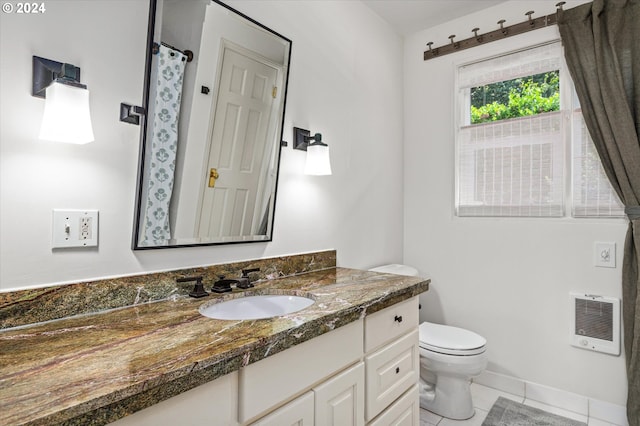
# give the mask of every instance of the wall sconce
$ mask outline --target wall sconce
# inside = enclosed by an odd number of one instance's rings
[[[83,144],[94,141],[94,136],[91,121],[89,103],[89,92],[84,85],[80,83],[80,69],[70,64],[62,63],[39,57],[33,55],[33,69],[32,96],[45,98],[45,105],[39,138],[43,140],[76,144]]]
[[[301,128],[294,127],[294,149],[307,151],[305,169],[304,173],[307,175],[332,175],[328,145],[322,142],[322,134],[316,133],[312,138],[309,131]]]

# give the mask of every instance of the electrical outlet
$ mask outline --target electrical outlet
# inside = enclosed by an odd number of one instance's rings
[[[597,267],[601,267],[616,268],[616,244],[612,242],[596,242],[594,248],[594,265]]]
[[[52,238],[52,248],[90,247],[94,247],[98,245],[98,210],[67,210],[53,209],[53,215]]]
[[[93,217],[86,215],[80,216],[80,240],[90,240],[92,236],[92,227]]]

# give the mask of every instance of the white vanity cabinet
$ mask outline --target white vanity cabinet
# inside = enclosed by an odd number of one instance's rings
[[[241,424],[278,403],[302,392],[307,392],[252,424],[261,425],[272,425],[360,426],[365,424],[373,426],[419,426],[419,396],[418,389],[419,369],[418,298],[414,297],[365,317],[364,321],[355,322],[241,369],[239,377],[239,411]],[[314,422],[309,424],[308,416],[303,420],[300,414],[301,399],[314,411]],[[314,395],[314,404],[309,403],[311,393]]]

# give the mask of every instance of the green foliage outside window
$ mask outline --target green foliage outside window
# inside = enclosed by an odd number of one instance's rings
[[[558,111],[560,107],[559,80],[559,71],[554,71],[526,77],[495,83],[471,89],[471,124],[475,124],[513,118],[528,116],[546,112]]]

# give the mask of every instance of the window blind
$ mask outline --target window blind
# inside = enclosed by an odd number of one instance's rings
[[[572,135],[572,164],[573,168],[572,183],[572,217],[624,217],[624,206],[611,186],[603,168],[595,147],[587,129],[580,108],[574,108],[572,115],[573,126]]]
[[[458,157],[458,215],[463,216],[563,216],[563,149],[561,112],[555,112],[491,123],[467,126],[460,130]]]
[[[562,56],[561,45],[559,41],[503,55],[478,62],[458,67],[458,87],[462,90],[517,78],[529,76],[560,69],[562,62]]]

